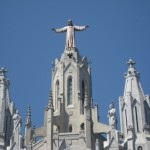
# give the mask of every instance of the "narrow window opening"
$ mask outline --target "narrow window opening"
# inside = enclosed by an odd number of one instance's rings
[[[125,109],[125,115],[126,127],[128,126],[127,117],[127,113]]]
[[[85,95],[85,85],[83,80],[82,83],[82,95],[81,108],[81,114],[84,114],[84,107]]]
[[[138,121],[137,108],[135,105],[135,112],[136,122],[137,132],[139,132],[139,128]]]
[[[69,132],[72,132],[72,125],[69,125]]]
[[[72,78],[70,77],[68,81],[68,105],[71,105],[72,104],[72,100],[73,96],[72,98],[73,91],[72,93],[73,90],[72,87]]]
[[[5,142],[7,140],[8,128],[8,116],[6,116],[6,117],[5,130]]]
[[[145,116],[146,124],[148,124],[148,119],[147,110],[145,106]]]
[[[80,130],[85,130],[84,124],[83,122],[80,126]]]
[[[55,105],[57,109],[58,107],[58,100],[60,92],[60,90],[59,81],[57,79],[56,84],[56,88],[55,92],[56,90],[55,95]]]

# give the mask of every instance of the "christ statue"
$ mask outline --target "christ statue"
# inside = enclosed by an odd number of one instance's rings
[[[59,33],[64,32],[66,32],[66,43],[65,47],[68,48],[76,47],[75,46],[75,31],[82,31],[86,29],[88,27],[90,27],[88,25],[84,26],[79,26],[73,25],[73,24],[72,20],[68,20],[68,26],[63,27],[58,29],[53,28],[52,30],[54,30],[54,31]]]

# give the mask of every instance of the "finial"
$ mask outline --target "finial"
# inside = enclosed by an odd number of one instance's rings
[[[5,67],[2,67],[0,70],[0,75],[5,76],[6,76],[7,70],[6,71]]]
[[[50,90],[49,100],[48,104],[48,108],[53,108],[53,99],[52,94],[52,90]]]
[[[109,106],[110,109],[115,108],[114,102],[112,100],[112,102]]]
[[[140,73],[136,71],[136,70],[134,66],[136,63],[136,62],[131,59],[129,59],[129,61],[127,63],[129,66],[127,73],[125,74],[125,78],[130,77],[128,76],[133,76],[133,75],[139,78],[140,78]]]
[[[29,105],[28,107],[27,116],[31,117],[31,109]]]
[[[28,108],[26,120],[26,124],[32,123],[31,122],[31,109],[29,105]]]
[[[128,59],[130,60],[126,63],[130,66],[128,67],[132,67],[137,63],[131,59]]]

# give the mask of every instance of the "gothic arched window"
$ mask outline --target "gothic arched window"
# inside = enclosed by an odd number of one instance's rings
[[[56,81],[55,96],[55,100],[56,108],[58,108],[58,100],[60,92],[60,89],[59,80]]]
[[[5,142],[7,140],[8,130],[8,116],[6,116],[6,117],[5,130]]]
[[[71,105],[73,101],[73,94],[72,81],[72,77],[69,77],[67,87],[68,85],[67,90],[68,94],[67,95],[68,101],[68,105]]]
[[[142,150],[144,149],[140,146],[136,149],[138,150]]]
[[[127,119],[128,119],[127,116],[127,112],[125,108],[125,115],[126,127],[128,126],[128,122]]]
[[[137,111],[137,107],[135,105],[135,111],[136,123],[137,132],[139,132],[139,131],[138,118]]]

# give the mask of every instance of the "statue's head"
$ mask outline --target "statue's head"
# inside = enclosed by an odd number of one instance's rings
[[[16,110],[16,114],[19,114],[19,110]]]
[[[114,103],[112,102],[109,106],[110,109],[113,109],[114,107]]]
[[[68,20],[68,26],[73,26],[73,24],[72,20]]]

